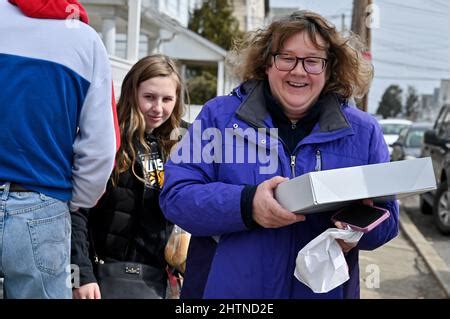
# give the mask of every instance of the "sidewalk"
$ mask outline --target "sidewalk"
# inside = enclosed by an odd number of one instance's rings
[[[411,299],[450,298],[447,279],[450,273],[448,267],[438,256],[434,249],[426,241],[402,209],[400,213],[400,221],[401,225],[399,236],[385,245],[373,251],[360,251],[361,299],[394,299],[398,298]],[[376,273],[379,269],[379,284],[377,288]]]

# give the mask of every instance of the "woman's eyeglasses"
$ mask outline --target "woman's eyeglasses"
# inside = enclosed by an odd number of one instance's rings
[[[289,71],[294,70],[300,60],[304,69],[307,73],[312,74],[318,74],[322,73],[326,66],[328,60],[324,58],[318,57],[308,57],[300,58],[290,54],[278,53],[273,54],[275,66],[278,70],[283,71]]]

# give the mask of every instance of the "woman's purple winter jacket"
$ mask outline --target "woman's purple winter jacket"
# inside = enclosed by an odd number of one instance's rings
[[[241,192],[245,185],[256,185],[276,175],[292,178],[316,170],[324,170],[385,162],[389,161],[388,150],[378,123],[372,116],[346,104],[333,94],[322,100],[322,110],[319,120],[310,134],[299,143],[293,152],[289,153],[273,132],[273,122],[265,105],[262,82],[252,81],[239,86],[228,96],[217,97],[206,104],[165,167],[165,184],[160,199],[162,209],[166,217],[192,234],[183,293],[184,298],[359,298],[359,281],[358,250],[372,250],[384,244],[396,236],[398,232],[398,206],[395,200],[381,204],[391,212],[390,217],[372,231],[364,235],[357,246],[346,255],[350,276],[347,282],[327,293],[317,295],[294,277],[295,263],[298,251],[327,228],[334,227],[330,220],[332,212],[308,214],[305,221],[275,229],[258,228],[248,229],[243,222],[241,215]],[[349,181],[342,180],[342,187],[352,187]]]

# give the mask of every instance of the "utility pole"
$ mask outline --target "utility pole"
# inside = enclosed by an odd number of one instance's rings
[[[357,34],[360,38],[365,47],[364,50],[364,56],[369,59],[371,59],[371,31],[370,24],[368,20],[369,13],[368,8],[372,4],[372,0],[353,0],[353,5],[352,20],[351,29],[353,33]],[[358,107],[364,111],[367,111],[368,107],[368,93],[357,102]]]
[[[342,13],[341,18],[341,33],[344,34],[346,30],[345,21],[346,16],[345,13]]]

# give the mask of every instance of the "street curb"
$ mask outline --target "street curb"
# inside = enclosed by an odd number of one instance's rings
[[[448,266],[431,245],[424,237],[417,228],[404,210],[406,208],[400,208],[400,227],[408,239],[413,245],[423,259],[433,275],[443,290],[447,298],[450,298],[450,270]]]

